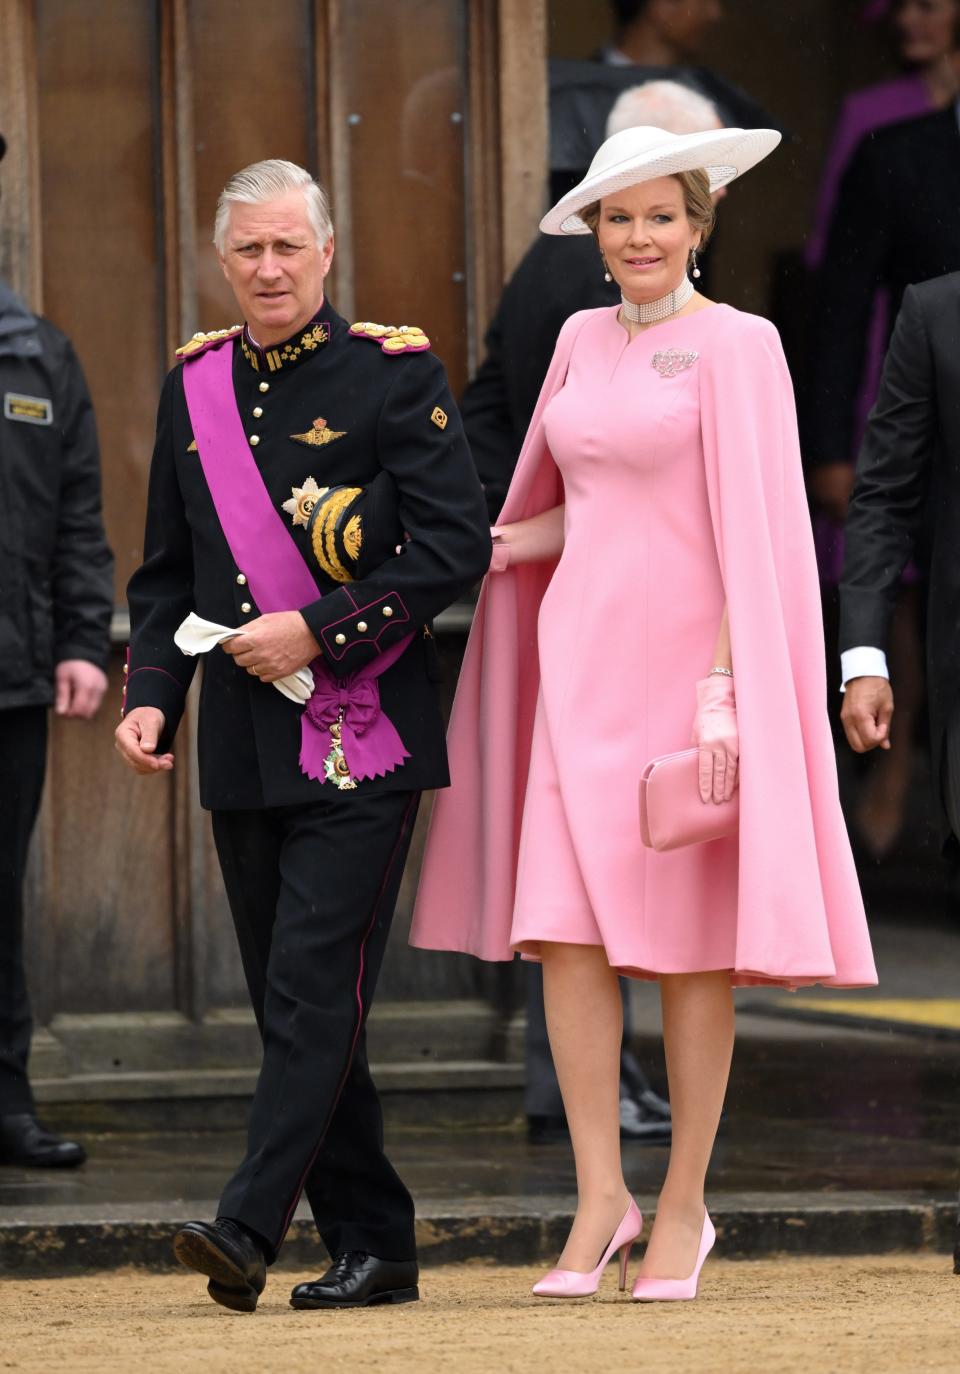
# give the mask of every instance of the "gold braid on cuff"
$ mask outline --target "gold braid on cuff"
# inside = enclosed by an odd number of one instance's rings
[[[362,528],[360,515],[350,517],[342,531],[338,531],[338,523],[348,509],[363,492],[363,488],[339,487],[332,489],[322,502],[316,504],[309,521],[312,549],[320,567],[332,580],[342,583],[352,581],[352,574],[343,563],[337,547],[338,532],[345,556],[356,562],[362,546]]]

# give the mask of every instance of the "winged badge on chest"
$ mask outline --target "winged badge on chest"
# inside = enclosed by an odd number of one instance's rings
[[[305,432],[288,436],[295,441],[313,447],[324,446],[345,435],[347,431],[337,431],[329,428],[326,418],[318,417],[313,420],[311,429]]]

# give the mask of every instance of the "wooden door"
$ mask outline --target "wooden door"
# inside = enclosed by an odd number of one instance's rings
[[[116,652],[108,704],[93,724],[54,722],[45,803],[34,850],[29,888],[29,969],[38,1023],[38,1063],[64,1076],[136,1074],[148,1068],[237,1062],[237,1039],[223,1032],[247,1000],[204,815],[197,805],[190,708],[178,740],[173,776],[135,779],[115,759],[110,741],[120,702],[125,583],[141,559],[144,504],[158,392],[175,347],[194,331],[232,324],[237,312],[210,244],[216,196],[229,173],[263,157],[282,156],[317,170],[331,193],[338,242],[330,298],[348,316],[418,324],[428,330],[457,390],[464,381],[492,303],[538,212],[543,164],[542,5],[504,0],[222,0],[8,0],[0,11],[0,124],[10,148],[0,171],[0,273],[70,336],[86,369],[101,432],[105,517],[117,564]],[[386,996],[473,996],[484,987],[483,974],[465,962],[408,955],[403,939],[415,878],[411,872],[383,985]],[[515,119],[526,132],[506,158],[499,157],[500,129]]]

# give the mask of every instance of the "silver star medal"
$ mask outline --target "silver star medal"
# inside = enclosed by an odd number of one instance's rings
[[[320,487],[311,475],[303,483],[301,487],[291,487],[292,494],[291,498],[282,503],[282,509],[292,516],[292,523],[294,527],[299,526],[308,527],[310,517],[316,503],[330,488]]]

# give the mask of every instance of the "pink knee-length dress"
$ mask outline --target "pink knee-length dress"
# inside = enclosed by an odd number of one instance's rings
[[[815,557],[804,488],[792,385],[777,332],[768,321],[724,306],[711,306],[647,329],[631,341],[612,308],[580,312],[564,325],[500,520],[509,525],[565,505],[565,544],[558,562],[512,564],[485,579],[463,662],[448,737],[452,786],[436,798],[410,937],[417,947],[466,951],[484,959],[536,958],[542,941],[601,944],[612,966],[636,977],[726,969],[733,984],[867,986],[877,982],[864,910],[838,796],[834,747],[827,716],[824,643]],[[649,759],[690,745],[697,680],[708,673],[725,603],[730,623],[740,749],[740,823],[737,837],[662,854],[645,850],[639,836],[638,785]]]
[[[536,957],[540,940],[603,945],[613,966],[635,975],[731,968],[735,965],[738,867],[736,837],[666,853],[647,851],[639,839],[637,787],[642,768],[654,756],[689,747],[695,707],[695,682],[708,673],[726,599],[710,515],[701,432],[697,356],[716,329],[717,306],[652,327],[631,340],[614,315],[599,311],[572,355],[565,384],[544,410],[545,437],[564,482],[566,543],[541,605],[537,630],[541,678],[523,815],[512,942],[523,954]],[[681,357],[652,366],[652,355],[673,348]]]

